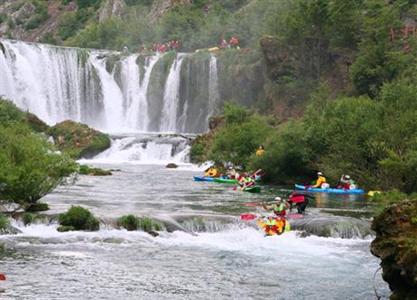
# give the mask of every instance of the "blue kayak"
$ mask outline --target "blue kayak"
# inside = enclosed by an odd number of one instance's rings
[[[208,182],[213,182],[215,178],[214,177],[204,176],[194,176],[194,181],[203,182],[203,181]]]
[[[331,188],[324,189],[320,188],[307,188],[303,185],[295,184],[295,189],[298,190],[303,190],[309,192],[318,192],[325,193],[344,194],[364,194],[365,192],[364,190],[360,189],[353,189],[347,190],[343,189]]]

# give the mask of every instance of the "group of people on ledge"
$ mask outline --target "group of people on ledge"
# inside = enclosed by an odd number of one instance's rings
[[[349,175],[342,174],[342,175],[336,188],[339,189],[346,189],[344,190],[356,189],[357,187],[356,183],[351,178]],[[330,186],[327,182],[326,178],[322,172],[318,172],[317,174],[317,178],[316,182],[312,185],[308,186],[305,187],[307,188],[319,188],[326,189],[330,188]]]

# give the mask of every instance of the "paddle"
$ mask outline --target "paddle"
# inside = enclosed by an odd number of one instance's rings
[[[4,274],[0,273],[0,280],[4,281],[5,279],[6,281],[6,276]]]
[[[258,216],[254,214],[250,213],[243,213],[245,214],[241,214],[240,219],[241,217],[241,221],[242,220],[248,221],[256,219]]]

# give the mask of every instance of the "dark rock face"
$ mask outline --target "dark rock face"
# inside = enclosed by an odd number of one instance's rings
[[[381,266],[383,270],[383,277],[388,283],[393,293],[390,299],[417,299],[417,201],[404,201],[387,208],[377,217],[373,220],[372,228],[376,233],[376,237],[371,246],[371,253],[381,259]]]

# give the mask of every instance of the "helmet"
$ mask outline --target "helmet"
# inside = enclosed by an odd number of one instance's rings
[[[321,172],[319,172],[316,174],[322,176],[324,174]]]
[[[275,197],[275,200],[278,201],[282,201],[282,198],[280,197]]]
[[[350,176],[349,175],[345,175],[346,180],[347,179],[350,179]]]

